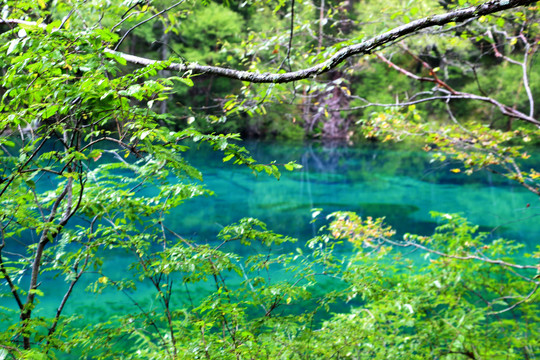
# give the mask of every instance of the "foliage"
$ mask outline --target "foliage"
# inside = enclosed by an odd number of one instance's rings
[[[16,321],[2,333],[2,342],[8,350],[20,346],[28,351],[22,356],[35,357],[38,353],[51,355],[51,349],[70,350],[73,329],[68,326],[74,319],[61,317],[65,301],[60,304],[55,317],[32,316],[39,308],[40,298],[47,295],[39,289],[38,279],[48,272],[64,277],[69,286],[65,296],[66,301],[81,277],[89,272],[103,274],[103,249],[132,251],[137,254],[142,278],[152,278],[151,269],[146,266],[152,245],[165,240],[164,215],[185,200],[212,192],[192,181],[202,181],[202,175],[185,161],[181,154],[187,149],[185,141],[206,142],[224,154],[224,160],[279,177],[277,165],[257,164],[244,148],[231,142],[238,138],[234,135],[204,135],[192,129],[172,131],[160,124],[169,122],[168,116],[155,114],[151,109],[153,102],[164,100],[175,81],[190,85],[187,78],[152,79],[168,62],[158,63],[120,76],[118,66],[126,63],[120,58],[102,53],[103,44],[119,39],[116,35],[102,29],[80,31],[76,33],[53,31],[53,26],[23,25],[18,31],[3,32],[2,65],[4,69],[1,129],[6,134],[18,132],[21,139],[3,136],[1,140],[3,150],[1,200],[2,237],[0,270],[10,292],[19,309],[4,308],[10,314],[20,313],[21,323]],[[135,287],[130,278],[111,281],[102,274],[91,289],[100,292],[104,286],[113,286],[121,290]],[[28,236],[34,239],[20,248],[19,241]],[[155,280],[157,291],[163,296],[160,280]],[[285,164],[286,169],[294,169],[296,164]],[[66,226],[74,222],[89,225]]]
[[[524,146],[536,135],[538,131],[522,128],[512,131],[493,130],[487,126],[473,122],[463,125],[455,124],[442,127],[438,124],[423,123],[414,105],[410,105],[406,111],[390,109],[383,113],[375,114],[365,125],[363,129],[367,137],[380,137],[387,141],[391,140],[398,141],[411,137],[418,138],[425,142],[424,151],[434,152],[434,158],[443,162],[449,159],[457,160],[461,165],[451,170],[457,174],[463,170],[468,176],[475,171],[485,170],[502,175],[511,180],[516,181],[534,194],[540,195],[540,177],[535,169],[524,168],[522,162],[530,157]]]
[[[534,304],[538,285],[532,279],[536,272],[534,266],[527,267],[513,264],[512,259],[521,246],[501,239],[491,241],[463,218],[454,214],[432,214],[443,221],[432,236],[427,237],[405,234],[403,241],[391,240],[394,231],[384,225],[381,219],[362,219],[352,213],[336,213],[329,229],[335,237],[352,241],[358,251],[348,264],[344,276],[349,285],[348,298],[361,297],[363,306],[353,307],[350,313],[337,315],[322,326],[321,337],[334,345],[334,354],[348,358],[446,358],[450,359],[469,358],[528,358],[537,351],[539,337],[538,330],[533,324],[538,321],[538,309]],[[398,248],[414,248],[422,250],[421,257],[412,260],[402,253]],[[517,310],[516,303],[509,303],[510,298],[526,305]]]
[[[239,46],[238,35],[243,32],[243,20],[239,14],[222,5],[211,3],[206,6],[201,6],[181,22],[179,29],[183,42],[177,52],[190,61],[202,62],[208,64],[225,63],[230,63],[233,58],[229,52],[234,53]]]
[[[411,17],[440,7],[429,1],[405,11],[396,2],[380,22],[361,29],[348,25],[356,10],[368,19],[383,4],[372,2],[360,9],[330,3],[326,13],[316,3],[298,1],[295,18],[284,3],[245,3],[252,11],[212,3],[194,4],[190,11],[173,9],[178,4],[125,1],[118,6],[108,2],[36,1],[5,1],[0,40],[1,93],[0,114],[0,279],[1,313],[0,358],[40,359],[47,358],[293,359],[428,358],[531,358],[539,352],[538,251],[525,255],[518,243],[490,238],[457,214],[436,214],[441,224],[432,236],[407,235],[400,241],[382,219],[363,219],[353,213],[334,213],[318,235],[304,244],[269,230],[263,222],[249,217],[223,228],[216,239],[203,244],[184,238],[169,227],[168,214],[188,199],[213,195],[203,184],[203,175],[186,161],[184,151],[204,143],[223,155],[223,161],[280,179],[280,167],[290,171],[300,168],[295,162],[259,164],[239,142],[239,135],[216,133],[212,126],[236,115],[238,122],[221,129],[241,131],[242,120],[256,132],[288,137],[350,135],[359,123],[367,134],[389,141],[416,135],[443,161],[449,156],[463,164],[455,172],[487,169],[515,180],[538,195],[540,174],[520,165],[528,156],[517,137],[526,142],[538,136],[533,117],[535,110],[529,86],[538,74],[522,77],[524,95],[513,110],[501,106],[504,114],[523,120],[528,105],[532,122],[504,130],[494,129],[481,122],[443,124],[423,120],[426,110],[412,105],[364,115],[370,119],[361,123],[342,113],[358,103],[363,117],[366,101],[351,91],[369,91],[374,84],[397,86],[389,101],[415,87],[416,83],[384,75],[380,64],[364,58],[359,67],[376,73],[354,74],[354,69],[338,68],[319,82],[304,80],[291,84],[229,86],[227,80],[218,84],[225,94],[216,113],[201,113],[195,94],[215,99],[210,78],[206,94],[191,72],[166,73],[173,61],[239,64],[253,71],[284,71],[308,66],[383,28],[409,22]],[[434,92],[457,85],[470,86],[474,78],[451,82],[460,66],[438,67],[450,76],[438,78],[436,69],[405,46],[401,57],[386,62],[394,71],[437,84]],[[536,49],[537,26],[512,36],[513,24],[490,17],[481,21],[504,30],[513,45],[500,58],[527,71]],[[102,303],[121,294],[131,301],[91,318],[65,308],[84,289]],[[158,49],[140,49],[159,36],[161,55],[170,47],[174,56],[136,68],[110,48],[125,47],[149,54]],[[504,16],[525,26],[536,20],[537,10],[529,9]],[[441,29],[467,41],[494,39],[448,27]],[[177,97],[187,97],[181,108],[160,113],[158,104]],[[46,283],[55,276],[66,281],[64,289],[49,289]],[[483,74],[494,78],[503,67],[491,64]],[[250,26],[249,19],[263,19],[276,14],[276,20]],[[123,267],[123,277],[110,276],[111,266]],[[250,256],[239,256],[234,247],[252,249]],[[421,64],[416,74],[403,70],[415,62]],[[51,294],[63,291],[59,302],[51,305]],[[510,81],[515,69],[501,76],[501,84]],[[478,45],[461,43],[461,54]],[[504,88],[490,100],[504,101]],[[117,253],[128,261],[111,263]],[[516,263],[522,257],[531,257],[531,263]],[[421,256],[409,257],[409,250],[417,250]],[[139,294],[151,288],[151,299]],[[526,49],[521,58],[513,52]],[[327,26],[330,40],[323,36]]]

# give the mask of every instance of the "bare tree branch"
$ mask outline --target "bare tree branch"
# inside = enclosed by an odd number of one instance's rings
[[[395,41],[407,35],[416,33],[421,30],[443,25],[453,22],[459,23],[482,16],[512,8],[534,4],[534,0],[492,0],[479,5],[463,9],[454,10],[443,14],[430,16],[410,22],[357,44],[347,46],[341,49],[325,61],[309,68],[291,72],[277,74],[269,73],[258,73],[225,68],[221,67],[200,65],[196,63],[171,63],[166,69],[182,72],[189,72],[195,74],[212,74],[254,83],[283,83],[315,77],[332,70],[349,57],[360,54],[370,54],[381,46]],[[146,65],[154,64],[156,60],[135,56],[106,49],[105,51],[116,54],[132,64]]]
[[[114,50],[118,49],[118,48],[127,36],[136,28],[148,22],[157,17],[182,4],[185,0],[182,0],[174,4],[155,14],[147,19],[144,20],[138,23],[129,29],[122,37],[115,47]]]
[[[531,297],[535,294],[539,287],[539,283],[536,283],[532,291],[524,297],[519,301],[508,307],[502,310],[494,312],[489,312],[488,315],[498,315],[511,310],[515,308],[521,304],[530,300]]]
[[[379,53],[376,53],[377,58],[384,62],[391,67],[395,69],[408,77],[418,81],[425,82],[432,82],[436,84],[441,87],[445,88],[453,94],[457,94],[458,93],[447,84],[439,79],[436,74],[432,69],[428,67],[431,77],[421,77],[414,74],[398,66],[389,60]],[[420,60],[414,55],[413,57],[421,62],[425,67],[427,64]],[[405,50],[412,55],[408,49]]]
[[[381,238],[382,241],[391,245],[401,247],[414,247],[422,250],[426,252],[432,253],[438,255],[442,257],[460,260],[475,260],[510,268],[523,269],[528,269],[537,270],[539,265],[522,265],[508,262],[498,259],[493,259],[483,256],[474,255],[468,253],[464,255],[455,255],[442,252],[422,245],[418,243],[409,241],[399,242],[393,241],[389,239],[385,238]],[[532,282],[536,284],[540,284],[540,282],[534,281]]]
[[[386,103],[374,103],[366,101],[365,105],[356,106],[347,108],[332,109],[328,110],[329,112],[334,111],[351,111],[365,109],[371,107],[401,107],[439,100],[443,100],[447,102],[451,100],[456,100],[461,99],[468,100],[472,100],[490,103],[498,107],[501,112],[505,115],[528,122],[540,127],[540,121],[530,117],[491,98],[467,93],[458,93],[456,94],[450,94],[435,96],[431,96],[414,100],[404,101],[406,102]],[[437,91],[444,92],[440,89],[434,89]]]
[[[509,9],[533,4],[537,0],[491,0],[476,6],[455,10],[442,14],[425,17],[400,26],[354,45],[347,46],[341,49],[325,61],[309,68],[285,73],[260,73],[213,66],[200,65],[196,63],[172,63],[164,70],[172,70],[194,74],[211,74],[254,83],[285,83],[314,77],[334,69],[348,58],[360,54],[370,54],[383,45],[394,42],[405,36],[417,33],[422,30],[453,23],[460,23],[472,19]],[[131,63],[145,66],[153,64],[158,61],[150,59],[127,54],[110,49],[103,50],[121,57]],[[36,25],[45,28],[46,24],[42,23],[38,25],[34,22],[15,19],[0,19],[0,23]],[[172,6],[180,4],[180,2]]]
[[[1,276],[5,279],[8,284],[10,289],[19,308],[22,312],[24,306],[19,296],[16,285],[13,282],[6,269],[4,265],[3,259],[1,251],[5,244],[4,241],[0,246],[0,270]]]
[[[69,298],[70,297],[75,286],[81,277],[85,272],[90,259],[90,254],[87,254],[81,270],[78,270],[79,262],[76,262],[73,268],[73,273],[75,274],[75,278],[71,281],[68,289],[64,295],[60,304],[57,310],[53,323],[49,329],[48,334],[49,337],[55,332],[62,312]]]
[[[491,97],[456,91],[450,87],[447,83],[439,79],[436,74],[430,66],[422,61],[423,66],[428,68],[431,77],[421,77],[406,70],[387,59],[382,55],[376,52],[376,56],[391,67],[410,78],[423,82],[434,82],[437,86],[433,91],[439,91],[448,94],[442,97],[434,96],[404,103],[388,104],[383,104],[369,103],[359,107],[351,108],[348,110],[353,110],[363,108],[370,106],[405,106],[435,100],[438,98],[448,101],[451,99],[465,99],[479,101],[489,103],[497,107],[501,113],[507,116],[528,122],[540,127],[540,121],[531,116],[533,112],[531,107],[530,115],[525,114],[514,108],[504,104]],[[528,83],[528,79],[526,76],[526,70],[524,70],[525,82]],[[531,95],[531,104],[534,105]],[[421,60],[414,56],[419,62]]]
[[[292,0],[291,7],[291,15],[290,28],[290,32],[287,50],[286,56],[283,60],[278,70],[278,71],[282,69],[285,62],[289,63],[288,64],[289,71],[293,71],[292,70],[290,59],[290,56],[292,47],[292,43],[294,35],[294,28],[295,6],[295,0]]]

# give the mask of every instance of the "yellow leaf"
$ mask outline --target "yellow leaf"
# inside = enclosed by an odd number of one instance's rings
[[[42,9],[45,9],[46,7],[46,2],[43,0],[37,0],[39,5]]]
[[[229,103],[224,109],[225,111],[229,111],[234,108],[234,107],[236,104],[237,103],[233,101]]]
[[[99,283],[103,284],[107,284],[108,280],[109,279],[105,276],[101,277],[98,280]]]
[[[460,169],[457,168],[449,170],[454,173],[459,173],[462,171]]]

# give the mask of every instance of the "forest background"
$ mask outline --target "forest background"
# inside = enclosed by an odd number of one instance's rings
[[[2,1],[0,65],[3,71],[0,111],[0,196],[1,242],[0,246],[1,308],[0,358],[45,358],[370,359],[533,359],[540,356],[538,250],[526,252],[521,244],[489,237],[458,214],[434,214],[440,225],[431,237],[407,234],[400,240],[382,219],[362,218],[351,212],[337,212],[325,219],[320,235],[302,244],[268,230],[260,220],[248,218],[223,228],[214,243],[198,244],[169,229],[167,214],[190,198],[212,194],[202,183],[203,175],[185,160],[184,151],[203,142],[222,154],[224,162],[278,178],[281,171],[298,171],[296,162],[259,164],[238,141],[242,138],[336,141],[405,141],[432,154],[436,160],[457,162],[455,173],[492,172],[529,190],[533,207],[538,206],[540,172],[523,165],[539,142],[540,66],[536,65],[540,40],[539,7],[531,0],[472,1],[276,1],[217,2],[167,1]],[[94,321],[64,310],[67,302],[76,300],[81,279],[92,282],[85,290],[98,294],[116,292],[133,300],[133,310],[113,314],[105,321]],[[109,277],[107,252],[123,251],[134,259],[122,278]],[[66,280],[60,295],[43,292],[39,286],[57,276]],[[200,283],[213,285],[205,293],[191,299],[189,289]],[[262,250],[246,257],[229,249],[235,245]],[[145,284],[153,289],[150,298],[141,302],[135,295]],[[273,247],[286,243],[291,253],[272,252]],[[330,290],[322,285],[329,279],[340,285]],[[40,310],[53,306],[52,317]],[[410,250],[423,254],[411,258]]]

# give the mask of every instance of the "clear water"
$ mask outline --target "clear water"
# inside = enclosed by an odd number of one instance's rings
[[[318,228],[324,224],[324,215],[337,210],[355,211],[363,216],[386,217],[386,222],[398,230],[398,236],[406,232],[429,235],[437,225],[431,217],[429,211],[461,213],[472,222],[481,226],[481,230],[492,232],[493,236],[511,238],[523,243],[529,251],[535,248],[540,238],[540,202],[538,197],[516,184],[485,172],[469,176],[450,172],[456,165],[431,162],[430,156],[424,152],[379,145],[365,145],[358,147],[312,143],[302,145],[256,142],[245,142],[255,159],[262,163],[296,161],[304,167],[294,172],[283,171],[279,181],[264,174],[254,175],[249,169],[222,162],[222,156],[203,147],[186,155],[190,162],[202,172],[206,186],[215,192],[215,196],[192,199],[173,211],[168,218],[169,226],[184,237],[203,243],[213,243],[217,234],[224,226],[235,222],[244,217],[254,217],[266,222],[270,230],[301,239],[291,247],[302,247],[302,242],[317,234]],[[139,283],[137,291],[126,294],[110,291],[100,295],[83,292],[85,287],[99,277],[95,274],[87,274],[66,307],[64,315],[79,314],[89,321],[105,320],[113,313],[123,313],[137,310],[130,297],[146,310],[155,306],[157,301],[149,283]],[[40,289],[46,294],[39,306],[41,315],[52,315],[69,284],[60,278],[43,280]],[[108,262],[104,270],[111,279],[122,279],[133,257],[121,252],[107,252]],[[186,302],[187,297],[208,292],[208,285],[203,283],[190,287],[189,294],[180,286],[175,294],[177,304]],[[312,208],[322,208],[321,220],[313,224],[311,214]],[[530,164],[540,165],[539,152],[532,152]],[[237,247],[229,249],[243,253],[257,251],[256,248]],[[275,248],[274,251],[290,250],[290,248]],[[9,302],[10,298],[3,298],[1,302]]]
[[[470,176],[450,172],[458,165],[432,162],[430,155],[422,151],[411,151],[374,145],[359,147],[320,144],[294,145],[263,143],[246,143],[255,158],[264,164],[276,160],[277,164],[295,160],[304,168],[293,172],[283,171],[280,181],[265,175],[254,176],[248,169],[235,168],[227,163],[223,164],[220,155],[208,152],[189,154],[190,162],[203,171],[205,184],[216,193],[213,198],[200,198],[187,202],[171,215],[176,230],[185,236],[209,242],[222,227],[246,216],[262,219],[275,231],[305,240],[313,236],[323,223],[310,224],[312,208],[322,208],[324,214],[339,210],[354,211],[363,216],[386,217],[386,221],[401,233],[431,234],[436,224],[430,216],[429,211],[460,213],[486,231],[492,231],[495,236],[509,237],[523,242],[529,247],[535,246],[540,236],[540,203],[538,197],[512,182],[484,171]],[[533,153],[532,161],[540,161],[538,153]],[[207,219],[206,225],[201,223],[201,219]]]

